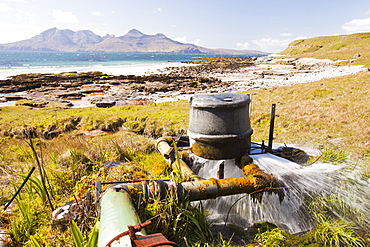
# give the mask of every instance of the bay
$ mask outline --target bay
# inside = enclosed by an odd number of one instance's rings
[[[32,52],[10,51],[0,51],[0,79],[4,80],[10,76],[19,74],[40,73],[57,73],[75,71],[79,72],[100,71],[104,73],[117,75],[124,74],[133,74],[138,75],[148,73],[152,73],[158,70],[167,67],[185,65],[179,61],[193,61],[208,57],[240,57],[240,55],[206,54],[186,54],[164,53],[119,53],[85,52]]]

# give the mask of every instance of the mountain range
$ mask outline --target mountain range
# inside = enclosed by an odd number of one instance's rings
[[[178,53],[209,54],[223,54],[246,55],[265,55],[268,53],[252,50],[213,49],[208,48],[186,43],[181,43],[171,39],[160,33],[153,35],[147,35],[135,29],[130,30],[127,34],[119,37],[112,35],[107,35],[103,37],[96,34],[89,30],[72,31],[67,29],[63,30],[52,28],[41,33],[27,40],[4,44],[0,44],[0,51],[43,51],[66,52],[115,52],[138,53]]]

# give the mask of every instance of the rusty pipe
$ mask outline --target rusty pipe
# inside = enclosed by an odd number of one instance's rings
[[[217,179],[211,178],[211,179],[188,182],[180,183],[178,186],[178,192],[182,195],[188,196],[189,200],[194,201],[208,199],[213,199],[217,197],[229,195],[239,194],[243,193],[252,194],[259,192],[266,191],[274,189],[279,189],[281,186],[278,181],[268,176],[251,176],[247,177],[240,177],[224,179]]]
[[[151,182],[143,186],[139,183],[125,184],[118,185],[126,191],[131,191],[130,194],[135,200],[143,200],[141,199],[152,201],[152,199],[159,196],[162,200],[169,194],[175,194],[180,198],[186,198],[191,201],[195,201],[209,199],[213,199],[222,196],[238,194],[244,193],[249,194],[272,190],[280,193],[284,187],[282,183],[271,175],[261,172],[257,172],[254,174],[249,174],[248,176],[223,179],[214,179],[214,178],[203,180],[199,180],[179,183],[173,182],[165,182],[161,180]],[[250,171],[255,171],[256,168],[252,166]]]
[[[156,147],[158,151],[162,154],[167,162],[170,166],[172,170],[179,170],[182,174],[184,176],[188,178],[193,181],[197,180],[201,180],[200,179],[189,167],[181,158],[179,158],[174,149],[171,145],[174,141],[172,137],[161,137],[163,138],[159,138],[156,142]]]

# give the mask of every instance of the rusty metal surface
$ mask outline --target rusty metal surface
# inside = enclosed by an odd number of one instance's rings
[[[191,201],[201,200],[214,198],[222,196],[245,193],[249,194],[253,194],[253,193],[271,190],[277,191],[283,187],[280,181],[268,174],[264,173],[258,169],[254,164],[249,167],[250,169],[251,167],[249,176],[232,178],[222,179],[217,179],[211,178],[211,179],[188,182],[181,183],[178,187],[179,187],[180,193],[184,193]]]
[[[243,155],[249,152],[250,148],[251,136],[253,132],[250,125],[250,110],[249,105],[251,99],[249,95],[238,93],[223,93],[221,94],[203,94],[195,95],[190,102],[190,112],[189,127],[187,132],[190,139],[190,145],[193,153],[204,158],[218,160],[224,159],[239,158]]]
[[[161,137],[163,138],[159,138],[156,142],[156,146],[158,150],[165,158],[168,163],[169,163],[172,170],[177,170],[181,172],[183,176],[189,179],[190,180],[200,180],[200,179],[188,166],[183,160],[177,157],[176,156],[173,146],[172,148],[170,143],[174,142],[173,138],[169,137]]]
[[[255,176],[260,175],[264,176],[266,179],[271,180],[272,178],[272,176],[263,172],[258,166],[253,163],[249,163],[251,164],[244,164],[242,168],[243,172],[244,172],[245,176],[249,176],[251,175]]]
[[[141,224],[132,225],[128,225],[127,228],[128,230],[122,232],[113,238],[107,243],[103,246],[105,247],[110,246],[114,243],[112,242],[118,241],[123,237],[128,235],[129,236],[131,241],[131,245],[135,247],[144,247],[164,246],[162,247],[169,246],[173,246],[178,247],[177,243],[168,240],[163,234],[159,233],[148,235],[136,235],[136,233],[141,231],[142,229],[152,223],[150,222],[152,221],[148,221]]]
[[[208,141],[196,140],[192,142],[191,149],[192,153],[198,156],[203,158],[217,160],[226,159],[239,158],[244,155],[248,153],[250,149],[250,138],[252,131],[250,130],[247,135],[240,139],[236,138],[228,142],[224,142],[224,140],[214,141]]]
[[[170,157],[173,153],[173,147],[171,147],[170,143],[172,143],[174,141],[172,137],[160,137],[156,142],[156,147],[161,154],[167,159],[172,158]]]
[[[204,180],[196,180],[184,182],[178,184],[175,182],[151,181],[148,185],[148,195],[149,199],[160,195],[164,199],[168,193],[176,193],[180,196],[187,196],[189,200],[193,201],[216,198],[216,197],[236,194],[245,193],[251,194],[264,191],[272,190],[277,192],[284,189],[284,184],[271,175],[263,172],[254,164],[248,164],[243,167],[243,169],[245,176],[232,178],[220,179],[216,179],[212,178]],[[135,187],[135,193],[130,193],[132,196],[147,193],[139,189],[144,186],[135,186],[135,184],[121,184],[120,186],[126,191],[130,191],[129,188]]]
[[[177,160],[171,164],[171,169],[173,170],[177,170],[181,172],[183,176],[187,178],[191,181],[200,180],[200,179],[188,166],[182,159],[179,159]]]
[[[166,238],[160,233],[155,233],[157,234],[153,234],[145,236],[137,236],[137,240],[133,240],[133,246],[138,247],[167,247],[172,246],[179,247],[179,245],[174,242],[170,241]]]

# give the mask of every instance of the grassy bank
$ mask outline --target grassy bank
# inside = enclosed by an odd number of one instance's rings
[[[252,120],[254,131],[254,139],[259,139],[266,138],[268,129],[266,127],[269,118],[267,110],[270,103],[277,103],[277,113],[275,133],[275,141],[285,143],[295,143],[303,145],[313,145],[316,147],[325,147],[329,146],[344,151],[353,158],[363,158],[369,154],[370,150],[370,131],[369,127],[370,121],[370,93],[369,89],[370,81],[370,72],[355,75],[333,78],[305,84],[299,84],[288,87],[279,87],[250,92],[253,96]]]
[[[0,133],[2,136],[19,137],[26,131],[45,136],[52,135],[49,137],[54,137],[60,134],[78,134],[78,131],[82,131],[101,130],[109,132],[114,132],[121,128],[124,128],[137,133],[150,136],[175,135],[178,130],[185,127],[187,122],[187,110],[183,101],[175,103],[139,105],[128,105],[109,108],[89,108],[63,109],[45,108],[41,109],[25,107],[6,107],[0,108],[0,126],[2,126]]]
[[[287,55],[299,58],[306,57],[312,57],[322,59],[330,59],[335,61],[339,60],[343,60],[342,64],[363,65],[370,67],[370,33],[355,33],[357,34],[332,36],[324,36],[306,39],[294,40],[281,54]]]

